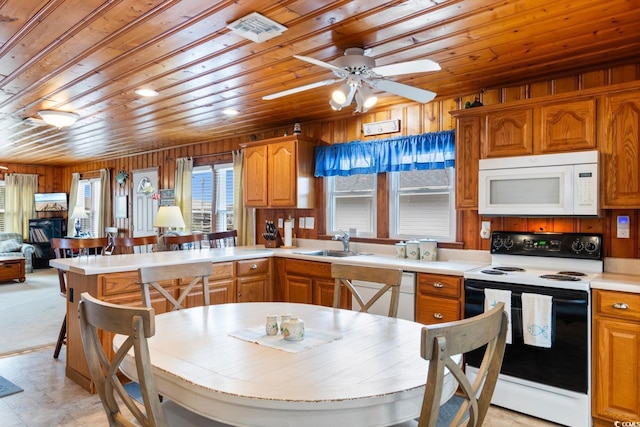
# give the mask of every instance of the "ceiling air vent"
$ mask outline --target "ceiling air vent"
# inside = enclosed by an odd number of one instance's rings
[[[287,29],[286,27],[256,12],[254,12],[246,16],[235,21],[227,26],[232,32],[257,43],[260,43],[275,37],[279,35]]]

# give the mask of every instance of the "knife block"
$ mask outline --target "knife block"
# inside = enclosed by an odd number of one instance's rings
[[[275,236],[275,240],[265,240],[265,247],[268,248],[278,248],[282,246],[283,246],[283,241],[281,236],[279,230],[276,230]]]

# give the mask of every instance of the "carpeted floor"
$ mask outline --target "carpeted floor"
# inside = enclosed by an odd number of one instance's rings
[[[65,299],[60,296],[57,273],[55,269],[39,269],[26,275],[26,281],[22,283],[14,282],[0,282],[0,323],[1,327],[0,352],[0,357],[36,348],[50,346],[57,341],[58,334],[65,314]]]

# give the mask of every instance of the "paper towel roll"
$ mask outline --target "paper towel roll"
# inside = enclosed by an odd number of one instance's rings
[[[293,221],[291,220],[285,220],[284,225],[284,245],[287,246],[293,246],[292,243],[292,235]]]

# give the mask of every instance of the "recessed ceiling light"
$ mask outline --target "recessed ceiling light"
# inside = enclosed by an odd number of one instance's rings
[[[158,92],[154,90],[150,89],[140,88],[141,89],[137,89],[134,91],[137,95],[145,97],[151,97],[158,96]]]
[[[224,115],[234,116],[239,114],[239,111],[234,109],[228,108],[222,111]]]

